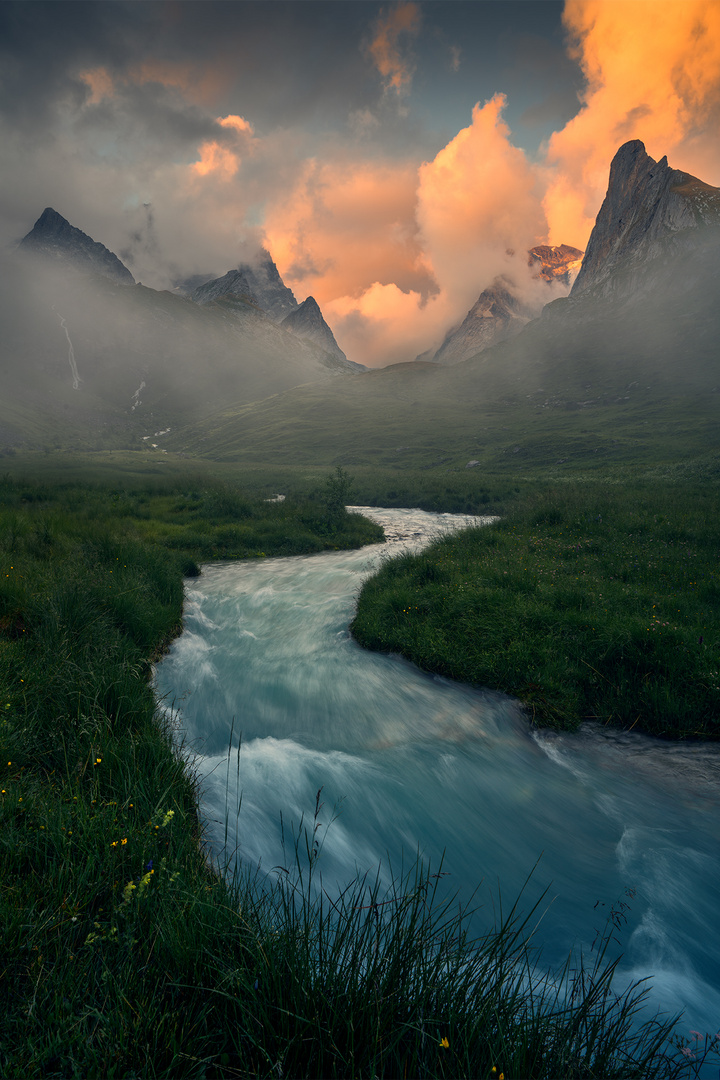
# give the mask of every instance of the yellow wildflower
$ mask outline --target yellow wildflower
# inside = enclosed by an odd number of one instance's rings
[[[443,1037],[440,1041],[440,1046],[444,1048],[449,1048],[449,1041],[447,1037]]]

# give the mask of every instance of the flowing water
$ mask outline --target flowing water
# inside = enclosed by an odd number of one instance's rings
[[[563,961],[572,947],[589,948],[619,900],[628,905],[617,936],[623,951],[623,978],[652,977],[652,1005],[670,1012],[686,1010],[680,1030],[720,1030],[720,750],[714,746],[673,744],[588,726],[576,735],[533,731],[513,699],[424,674],[401,658],[367,652],[355,644],[348,631],[359,586],[387,554],[420,547],[435,533],[465,524],[467,519],[418,511],[362,509],[385,526],[390,542],[357,551],[211,565],[187,587],[184,631],[156,670],[156,688],[166,707],[176,712],[185,740],[196,752],[203,793],[202,811],[216,858],[237,858],[268,872],[288,859],[282,848],[281,814],[286,833],[312,818],[317,790],[323,788],[321,872],[326,889],[381,865],[382,877],[420,854],[437,868],[443,853],[447,882],[465,898],[478,886],[479,920],[493,921],[492,902],[500,886],[504,903],[514,900],[537,862],[526,892],[528,904],[548,889],[539,936],[548,966]],[[227,759],[232,724],[243,745]]]

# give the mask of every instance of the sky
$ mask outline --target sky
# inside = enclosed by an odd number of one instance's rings
[[[48,205],[119,255],[140,282],[159,289],[198,272],[222,275],[264,245],[299,301],[314,295],[348,358],[371,366],[406,361],[439,342],[498,274],[510,275],[520,290],[538,290],[528,275],[525,252],[540,242],[584,248],[607,187],[610,161],[621,144],[640,138],[650,155],[720,186],[720,3],[716,0],[358,0],[146,0],[14,1],[0,4],[0,246],[14,245]]]

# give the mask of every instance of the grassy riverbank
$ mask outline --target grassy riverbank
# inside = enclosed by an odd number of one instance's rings
[[[182,612],[182,572],[196,572],[197,558],[271,554],[357,544],[374,538],[374,528],[336,511],[343,477],[335,473],[312,502],[260,503],[227,486],[195,482],[152,488],[53,487],[12,480],[0,484],[0,997],[0,1074],[5,1077],[480,1076],[484,1077],[677,1076],[690,1066],[661,1024],[630,1030],[637,995],[611,993],[612,966],[601,959],[582,971],[575,960],[553,981],[542,978],[525,918],[515,909],[480,942],[467,941],[455,907],[442,892],[442,879],[420,870],[399,877],[387,896],[367,881],[356,882],[340,899],[315,901],[311,879],[319,870],[315,825],[325,820],[320,805],[298,850],[307,854],[284,881],[225,881],[210,871],[204,858],[193,775],[147,685],[148,660],[177,630]]]
[[[365,647],[400,653],[426,669],[458,680],[502,690],[526,701],[536,723],[570,729],[586,719],[674,738],[717,738],[720,734],[720,575],[716,558],[720,497],[717,486],[656,483],[571,485],[525,493],[500,521],[490,527],[463,532],[437,543],[420,554],[392,560],[363,587],[352,631]]]

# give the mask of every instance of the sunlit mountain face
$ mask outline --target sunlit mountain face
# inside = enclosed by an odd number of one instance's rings
[[[572,248],[583,252],[606,190],[608,163],[622,143],[641,138],[653,160],[667,159],[713,187],[720,183],[719,125],[720,18],[715,0],[664,0],[663,5],[592,0],[560,2],[373,2],[181,3],[9,3],[0,7],[0,132],[4,147],[0,204],[0,239],[10,247],[28,232],[44,207],[49,207],[117,256],[137,281],[156,290],[219,279],[265,250],[299,305],[312,295],[347,359],[370,367],[401,362],[440,348],[450,328],[459,326],[478,297],[500,277],[513,280],[520,305],[535,303],[536,280],[524,260],[528,250]]]

